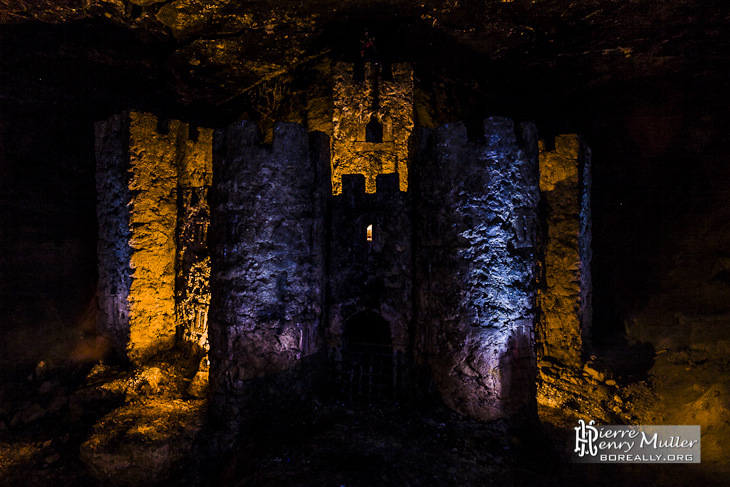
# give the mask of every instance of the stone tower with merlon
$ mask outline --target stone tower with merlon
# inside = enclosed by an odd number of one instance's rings
[[[317,353],[322,345],[321,333],[324,312],[325,248],[325,231],[324,220],[329,189],[329,154],[323,134],[310,136],[301,124],[277,123],[274,129],[273,145],[262,145],[257,125],[243,120],[216,132],[214,154],[214,188],[211,244],[214,264],[211,276],[210,347],[212,407],[219,418],[227,422],[246,421],[254,411],[274,411],[278,405],[311,392],[311,386],[303,387],[311,374],[302,368],[306,358]]]
[[[469,141],[466,126],[461,123],[447,124],[433,131],[423,129],[419,131],[417,165],[413,172],[417,212],[415,260],[416,356],[446,404],[465,415],[487,420],[534,411],[535,383],[534,326],[537,315],[535,279],[537,252],[538,163],[536,130],[533,124],[514,125],[511,119],[491,117],[484,120],[480,137]]]
[[[332,194],[340,194],[342,190],[341,176],[348,174],[362,174],[365,178],[365,191],[373,194],[376,190],[376,178],[378,174],[398,174],[400,191],[406,191],[408,187],[408,172],[409,158],[408,143],[414,126],[413,115],[413,73],[409,64],[394,64],[391,68],[392,76],[384,76],[382,65],[374,63],[365,63],[364,76],[361,80],[356,79],[354,65],[338,62],[333,66],[334,80],[333,101],[334,105],[332,151]]]

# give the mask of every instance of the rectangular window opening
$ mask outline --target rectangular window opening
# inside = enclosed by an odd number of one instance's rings
[[[369,243],[370,242],[373,240],[373,225],[371,224],[367,226],[366,233],[366,239]]]

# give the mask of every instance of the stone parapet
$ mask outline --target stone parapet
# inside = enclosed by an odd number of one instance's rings
[[[398,173],[400,191],[408,191],[409,141],[413,128],[413,75],[409,64],[394,64],[391,68],[392,76],[389,80],[383,73],[383,67],[378,64],[365,63],[363,80],[354,80],[354,66],[340,62],[333,67],[334,83],[334,100],[332,158],[332,193],[336,195],[342,192],[342,175],[361,174],[365,177],[365,188],[368,193],[376,192],[376,175]],[[377,142],[368,136],[368,126],[371,122],[378,124],[381,138]]]

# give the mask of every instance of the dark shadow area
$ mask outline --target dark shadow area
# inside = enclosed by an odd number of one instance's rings
[[[600,341],[593,343],[593,351],[603,366],[612,371],[617,382],[624,384],[648,380],[650,371],[655,364],[656,351],[651,343],[630,342],[624,335],[614,334],[605,337]]]
[[[532,481],[545,485],[563,485],[565,480],[556,461],[557,455],[546,436],[537,427],[529,431],[512,430],[506,422],[498,421],[485,423],[465,419],[443,408],[399,405],[383,403],[366,408],[350,408],[334,403],[319,403],[316,411],[304,411],[301,417],[306,421],[283,421],[267,432],[241,439],[239,446],[224,461],[220,461],[214,476],[202,485],[229,487],[263,487],[285,485],[302,486],[340,485],[353,486],[466,486],[530,485]]]
[[[366,127],[366,142],[375,143],[383,143],[383,127],[381,123],[373,116],[370,121]]]
[[[387,19],[383,18],[362,17],[344,22],[333,22],[326,25],[317,39],[310,47],[308,52],[313,53],[328,49],[332,58],[338,61],[359,63],[364,56],[385,66],[399,62],[409,62],[414,64],[450,66],[472,60],[477,57],[471,48],[461,43],[457,39],[425,20],[412,18]],[[375,49],[363,54],[363,41],[366,29]],[[388,68],[383,71],[386,82]]]
[[[350,402],[370,403],[379,400],[393,397],[393,353],[390,326],[388,322],[375,313],[366,311],[355,315],[346,322],[344,327],[342,351],[342,361],[337,365],[338,371],[338,380],[342,397]]]

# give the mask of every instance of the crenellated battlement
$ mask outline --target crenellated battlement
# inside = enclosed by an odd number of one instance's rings
[[[342,176],[342,193],[333,197],[333,207],[338,209],[344,206],[362,211],[375,211],[379,209],[386,210],[396,210],[395,205],[399,206],[408,201],[408,193],[401,191],[399,174],[395,173],[388,174],[378,174],[375,179],[376,188],[375,192],[367,192],[366,177],[361,174],[347,174]]]

